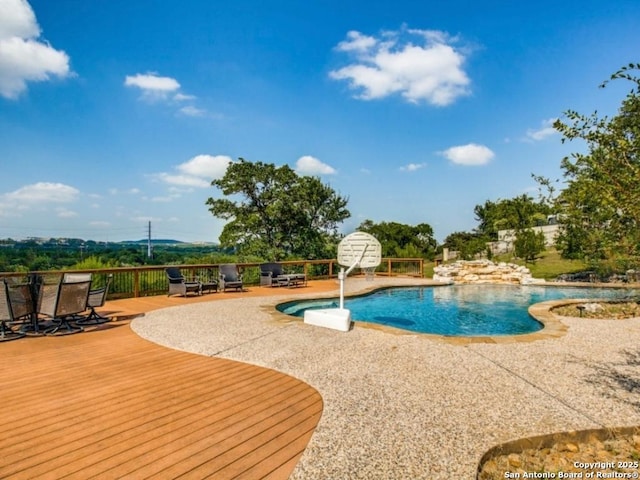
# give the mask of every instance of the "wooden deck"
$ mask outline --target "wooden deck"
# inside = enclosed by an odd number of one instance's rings
[[[142,339],[131,331],[128,319],[155,308],[246,295],[266,295],[284,292],[275,289],[252,287],[249,292],[213,294],[187,298],[162,296],[108,302],[101,311],[119,319],[78,334],[59,337],[30,337],[0,344],[0,425],[0,479],[6,479],[168,479],[287,479],[304,451],[321,416],[322,400],[317,391],[301,381],[275,371],[219,358],[206,357],[168,349]],[[335,282],[318,282],[298,291],[306,293],[336,289]]]

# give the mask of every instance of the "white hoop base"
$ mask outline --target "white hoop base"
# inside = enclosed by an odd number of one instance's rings
[[[349,309],[337,308],[332,309],[328,309],[306,310],[304,313],[304,323],[307,324],[328,328],[345,332],[349,331],[351,324],[351,318]]]

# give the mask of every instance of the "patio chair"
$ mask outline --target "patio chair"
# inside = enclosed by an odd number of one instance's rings
[[[13,324],[22,320],[31,320],[31,317],[34,313],[34,305],[30,285],[26,284],[11,284],[7,283],[6,279],[2,279],[2,284],[0,287],[0,342],[14,340],[24,337],[26,333],[12,328]]]
[[[110,321],[110,317],[102,316],[96,312],[95,308],[102,307],[105,303],[109,288],[113,275],[109,273],[105,284],[103,287],[90,290],[87,303],[87,307],[90,311],[88,315],[83,318],[76,320],[76,324],[81,325],[92,325],[101,324]]]
[[[240,274],[236,264],[222,264],[219,268],[220,287],[223,292],[230,288],[234,288],[241,291],[243,290],[243,285],[242,274]]]
[[[91,285],[90,274],[65,274],[57,284],[45,283],[41,285],[38,297],[38,313],[51,319],[53,325],[45,329],[44,333],[48,335],[64,335],[78,333],[83,331],[83,327],[71,323],[77,316],[86,310]]]
[[[281,264],[272,262],[270,263],[264,263],[260,265],[260,286],[296,286],[302,284],[306,284],[306,274],[290,273],[285,273]]]
[[[188,292],[193,292],[200,296],[202,292],[202,284],[196,279],[191,279],[187,280],[182,274],[178,267],[167,267],[165,270],[169,283],[168,296],[175,295],[181,295],[186,297]]]

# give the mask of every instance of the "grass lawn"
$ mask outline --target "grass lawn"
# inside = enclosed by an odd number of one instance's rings
[[[580,272],[588,269],[585,263],[579,260],[569,260],[561,258],[560,253],[553,249],[545,251],[534,263],[528,263],[518,259],[511,259],[512,262],[520,265],[524,265],[529,268],[534,278],[542,278],[548,280],[554,280],[559,274]]]

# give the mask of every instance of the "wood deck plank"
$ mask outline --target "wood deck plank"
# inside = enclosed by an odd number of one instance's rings
[[[274,418],[281,418],[280,411],[286,408],[279,405],[288,401],[288,395],[283,395],[262,411],[247,413],[221,425],[221,430],[209,434],[201,429],[195,431],[187,432],[185,436],[177,439],[169,445],[165,445],[153,452],[156,459],[152,464],[145,466],[144,472],[140,472],[139,464],[134,461],[119,464],[116,468],[104,474],[117,478],[128,476],[139,478],[170,478],[178,478],[185,470],[189,471],[205,462],[212,456],[219,456],[257,434],[270,425]],[[308,392],[300,392],[290,398],[296,402]],[[176,457],[181,459],[179,467],[173,461]]]
[[[215,357],[211,358],[169,349],[144,340],[131,331],[128,320],[120,320],[89,328],[81,334],[58,337],[30,337],[0,345],[1,404],[0,415],[0,478],[22,479],[157,478],[208,478],[287,479],[304,450],[322,413],[322,400],[318,392],[301,381],[272,370]],[[201,297],[190,298],[154,297],[106,303],[102,313],[110,311],[118,318],[127,319],[155,308],[206,300]],[[207,295],[209,301],[243,294]],[[260,294],[271,293],[261,289]]]
[[[182,444],[191,451],[197,448],[194,439],[198,436],[210,437],[225,422],[215,422],[214,429],[206,424],[205,420],[213,421],[208,416],[217,414],[219,409],[215,404],[206,409],[196,409],[188,415],[180,417],[173,414],[167,415],[162,425],[155,425],[151,422],[128,429],[117,428],[117,443],[112,443],[107,447],[102,446],[112,439],[91,439],[91,443],[70,452],[69,455],[83,455],[82,459],[70,466],[65,463],[48,462],[49,473],[55,473],[57,478],[62,478],[66,475],[81,470],[90,470],[96,478],[104,477],[121,478],[144,465],[145,469],[153,468],[166,457],[175,463],[179,458],[178,451]],[[252,413],[245,408],[237,413],[230,421],[239,423]],[[168,445],[161,441],[163,436],[171,436],[171,441]],[[82,449],[89,449],[94,452],[89,456],[83,454]],[[145,466],[145,461],[151,462]]]
[[[120,411],[119,405],[109,411],[96,409],[95,414],[91,419],[80,422],[74,417],[67,422],[60,422],[54,423],[54,430],[42,433],[38,437],[28,439],[8,447],[4,453],[3,458],[7,461],[19,463],[25,449],[29,449],[32,454],[36,454],[43,458],[48,456],[53,458],[65,451],[70,452],[77,448],[87,448],[87,445],[100,440],[106,435],[119,435],[119,440],[135,435],[140,428],[151,429],[156,432],[160,432],[163,425],[168,424],[173,424],[186,415],[189,423],[193,423],[207,410],[202,407],[205,403],[219,401],[213,396],[204,398],[199,402],[190,401],[188,406],[183,407],[174,402],[172,406],[158,399],[154,400],[153,410],[138,410],[138,405],[144,407],[149,403],[135,404],[128,404],[127,408],[131,409],[131,414],[125,417]],[[250,404],[254,402],[253,396],[279,387],[269,378],[267,385],[262,387],[260,381],[245,388]],[[50,447],[51,442],[55,442],[63,432],[65,437],[65,443],[55,448]],[[223,414],[230,414],[232,405],[228,405],[227,409],[223,410]],[[227,405],[217,404],[213,406],[219,410]],[[36,442],[39,446],[30,446]]]
[[[236,478],[264,460],[273,457],[283,445],[289,445],[304,433],[308,432],[309,428],[314,428],[317,421],[316,416],[319,412],[318,404],[314,402],[304,410],[291,415],[287,411],[287,417],[277,416],[268,428],[261,431],[257,429],[247,432],[242,442],[220,456],[207,461],[185,475],[189,478],[205,478],[214,474],[220,478]],[[290,423],[294,424],[295,428],[288,427]]]

